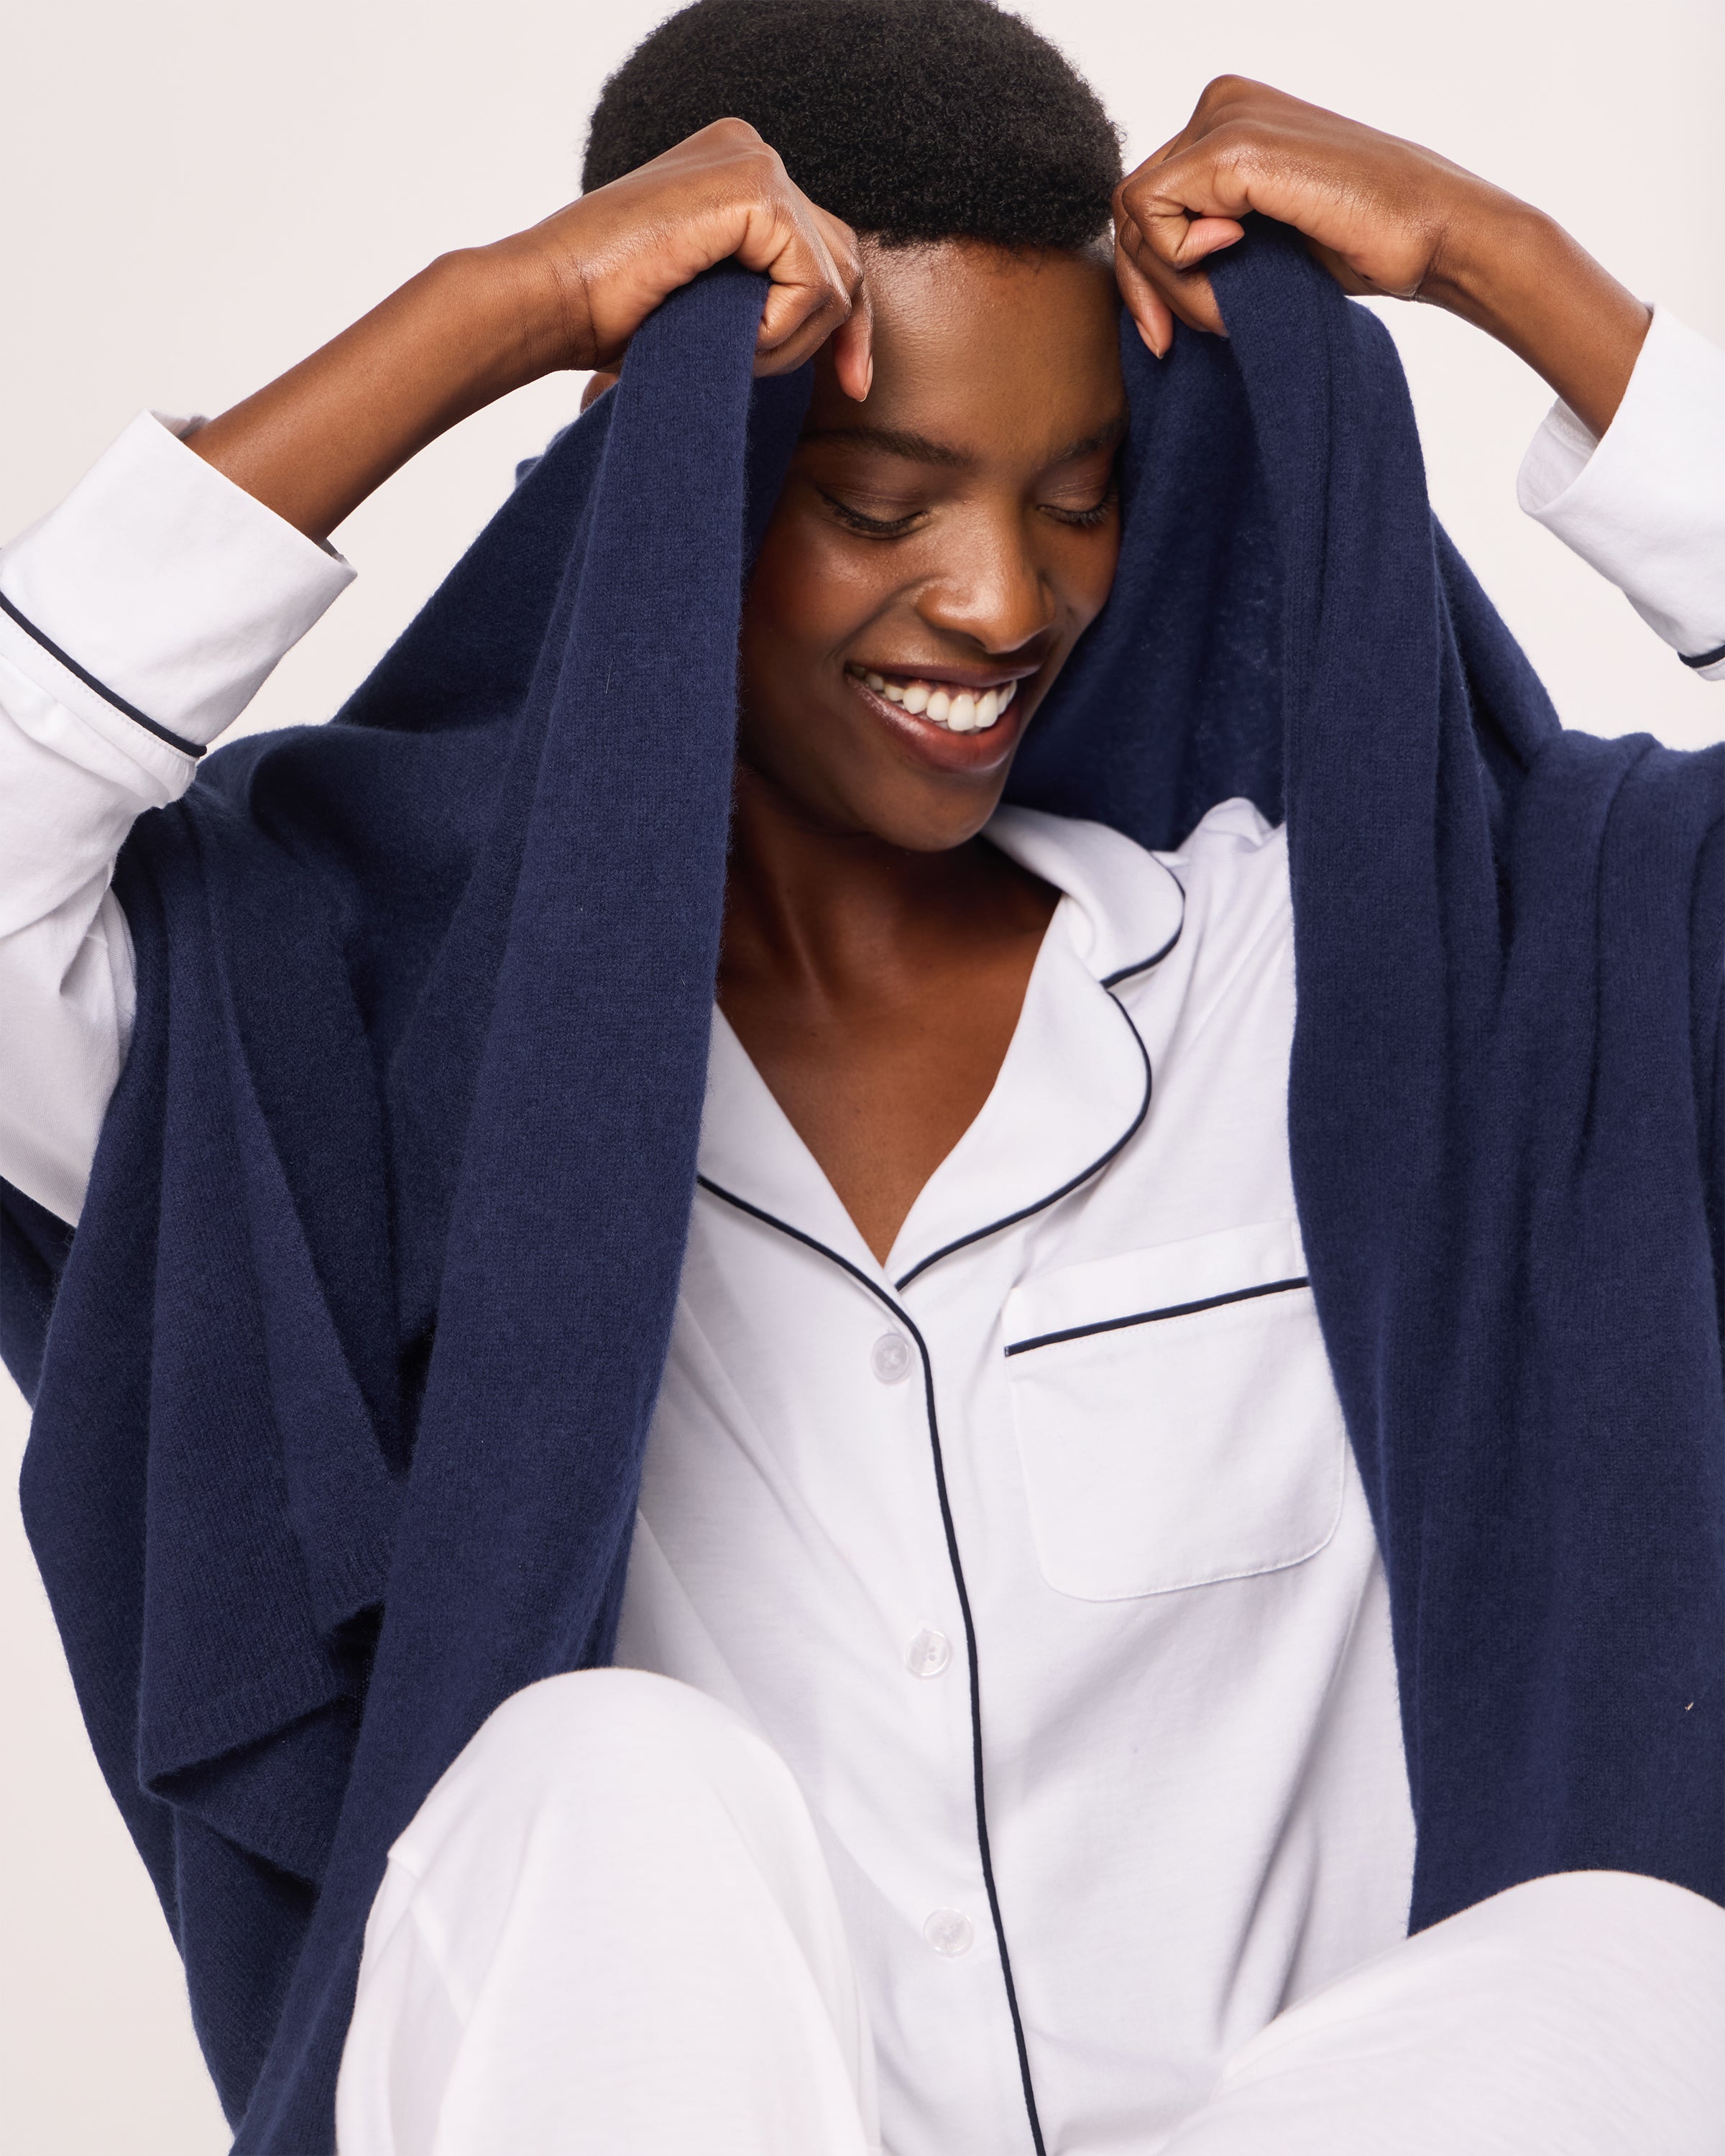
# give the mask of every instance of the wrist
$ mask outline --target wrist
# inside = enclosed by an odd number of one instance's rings
[[[1415,297],[1455,314],[1502,339],[1522,311],[1522,300],[1530,284],[1537,281],[1540,263],[1562,234],[1545,213],[1486,182],[1476,182],[1450,207],[1430,267]]]
[[[1548,215],[1482,182],[1476,194],[1465,199],[1446,228],[1417,297],[1453,312],[1495,337],[1535,369],[1597,435],[1604,434],[1621,400],[1651,321],[1651,312]]]
[[[457,395],[468,409],[476,409],[559,368],[590,363],[572,355],[568,308],[560,280],[542,251],[525,244],[527,234],[457,251],[436,259],[421,275],[429,323],[445,351],[458,355],[464,378]]]

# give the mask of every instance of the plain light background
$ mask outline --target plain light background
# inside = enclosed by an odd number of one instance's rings
[[[26,9],[15,0],[0,31],[0,532],[13,533],[49,508],[140,407],[216,413],[322,341],[437,253],[532,223],[573,192],[586,115],[605,75],[665,10],[654,0],[298,0],[291,8],[244,0],[59,0]],[[1725,342],[1725,166],[1717,118],[1725,25],[1718,0],[1449,0],[1438,10],[1365,0],[1235,0],[1223,28],[1196,10],[1122,0],[1031,0],[1022,8],[1097,84],[1139,158],[1177,130],[1210,75],[1237,69],[1432,145],[1551,210],[1629,284]],[[12,2156],[213,2156],[227,2138],[192,2039],[177,1957],[83,1736],[45,1603],[8,1494],[0,1520],[0,2145]],[[1427,309],[1386,307],[1412,375],[1438,508],[1538,665],[1568,723],[1612,733],[1645,726],[1685,747],[1725,735],[1725,691],[1691,677],[1608,588],[1515,510],[1514,470],[1549,395],[1512,357]],[[362,578],[266,687],[245,723],[271,725],[327,716],[427,594],[508,486],[511,466],[574,411],[580,382],[565,376],[521,393],[431,449],[336,535]],[[13,1466],[26,1434],[23,1404],[0,1377],[0,1448]]]

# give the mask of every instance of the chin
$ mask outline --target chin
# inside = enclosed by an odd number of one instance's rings
[[[855,829],[883,843],[906,851],[936,853],[954,850],[969,842],[983,829],[999,806],[1004,784],[990,786],[985,793],[966,788],[963,799],[955,799],[952,791],[934,786],[906,787],[898,774],[892,775],[895,782],[866,790],[851,803],[849,820]]]

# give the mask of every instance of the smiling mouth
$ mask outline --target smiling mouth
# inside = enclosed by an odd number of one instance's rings
[[[912,675],[887,675],[852,665],[845,670],[877,696],[935,726],[954,733],[968,733],[992,728],[1012,702],[1019,685],[1015,680],[978,691],[926,680]]]

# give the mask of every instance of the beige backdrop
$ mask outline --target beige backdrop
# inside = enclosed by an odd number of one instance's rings
[[[216,412],[321,341],[434,254],[534,221],[573,191],[584,116],[604,75],[662,11],[657,0],[159,0],[146,9],[116,0],[13,1],[0,31],[0,531],[14,531],[48,507],[140,407]],[[1378,0],[1235,0],[1225,29],[1203,25],[1204,11],[1113,0],[1033,0],[1024,8],[1087,69],[1142,156],[1178,128],[1207,78],[1231,67],[1431,143],[1553,210],[1631,285],[1725,342],[1725,182],[1716,116],[1725,31],[1718,0],[1450,0],[1434,11]],[[175,1955],[83,1738],[43,1596],[8,1500],[0,1522],[0,2145],[12,2156],[211,2156],[227,2138],[193,2044]],[[1514,469],[1548,397],[1515,360],[1446,317],[1388,308],[1414,383],[1439,508],[1532,653],[1569,722],[1611,732],[1645,726],[1683,745],[1725,735],[1725,691],[1689,677],[1609,591],[1514,509]],[[511,467],[574,410],[578,383],[565,377],[526,391],[429,451],[338,535],[362,580],[263,691],[248,724],[326,716],[379,653],[508,485]],[[26,1432],[23,1404],[0,1378],[0,1441],[14,1460]]]

